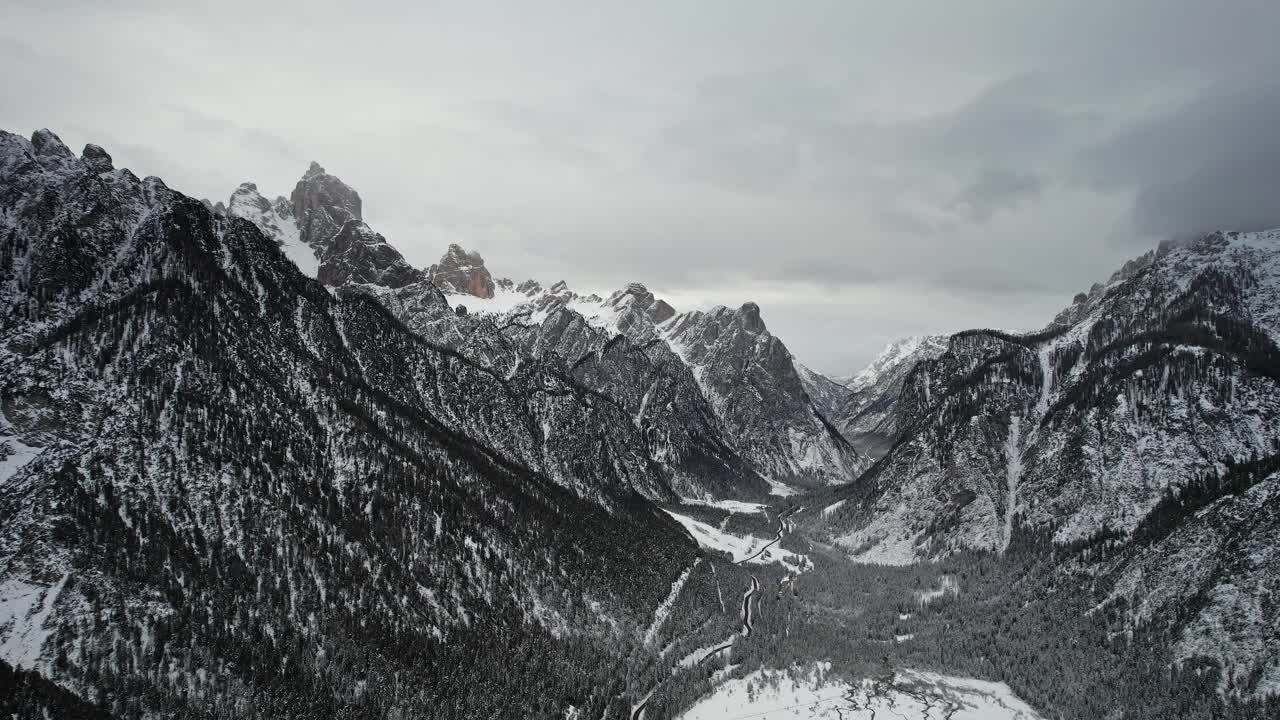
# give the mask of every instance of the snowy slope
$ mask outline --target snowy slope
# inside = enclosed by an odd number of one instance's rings
[[[935,357],[945,351],[947,336],[941,335],[919,335],[900,338],[888,343],[868,365],[843,383],[850,390],[856,392],[881,383],[886,375],[896,373],[900,367],[909,362],[913,364],[923,357]]]
[[[935,359],[947,350],[948,336],[936,335],[909,337],[891,342],[865,369],[847,382],[848,390],[832,408],[829,417],[845,437],[861,451],[876,459],[884,454],[903,431],[898,422],[900,415],[894,411],[908,374],[921,361]]]
[[[824,417],[806,389],[793,357],[782,342],[767,330],[758,305],[748,302],[736,310],[723,307],[677,314],[657,327],[657,332],[693,370],[701,388],[726,426],[738,449],[771,479],[803,486],[820,486],[851,482],[869,465],[868,460],[852,447]]]
[[[256,184],[243,182],[232,195],[226,207],[228,217],[238,217],[250,221],[269,238],[277,242],[286,256],[295,263],[302,272],[309,277],[316,277],[319,270],[319,261],[316,250],[302,242],[299,228],[293,215],[292,206],[286,198],[279,197],[273,202],[269,201],[259,193]]]
[[[1280,374],[1275,343],[1279,233],[1215,234],[1184,246],[1168,247],[1129,266],[1059,316],[1059,321],[1040,333],[1018,336],[991,331],[970,331],[952,336],[946,354],[914,366],[893,411],[906,435],[879,465],[869,483],[848,493],[850,500],[828,523],[833,538],[856,555],[887,555],[905,560],[935,556],[953,547],[1005,549],[1018,533],[1047,534],[1057,543],[1080,541],[1104,532],[1129,532],[1166,492],[1205,472],[1224,472],[1228,463],[1273,453],[1280,436]]]

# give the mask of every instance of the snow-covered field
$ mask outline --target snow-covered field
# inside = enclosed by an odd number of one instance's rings
[[[764,538],[752,535],[742,536],[732,534],[719,529],[709,524],[671,511],[664,510],[674,519],[683,525],[700,546],[717,551],[729,553],[735,562],[762,565],[778,563],[796,573],[801,572],[811,564],[806,556],[779,547],[773,538]],[[761,554],[766,545],[770,547]]]
[[[748,717],[759,720],[866,720],[889,717],[910,720],[1037,720],[1041,717],[1004,684],[916,671],[900,671],[891,682],[866,680],[854,685],[831,676],[828,662],[802,669],[794,668],[790,672],[765,670],[757,671],[743,678],[729,680],[681,716],[681,720],[734,720]]]
[[[760,503],[732,500],[707,500],[686,498],[681,500],[681,504],[692,505],[698,505],[725,510],[732,513],[755,514],[760,514],[765,512],[767,505]]]

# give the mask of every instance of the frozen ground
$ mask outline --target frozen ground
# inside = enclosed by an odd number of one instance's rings
[[[730,554],[734,563],[761,564],[779,563],[797,575],[810,566],[810,561],[806,556],[778,547],[776,538],[764,538],[753,535],[740,536],[723,531],[711,525],[666,509],[669,515],[683,526],[701,547]]]
[[[764,670],[726,682],[684,714],[680,720],[736,720],[743,717],[761,720],[867,720],[890,717],[905,720],[1040,720],[1041,716],[1011,692],[1004,684],[916,671],[900,671],[891,682],[867,680],[854,685],[829,676],[830,665],[823,663],[803,670],[795,668],[788,672]]]

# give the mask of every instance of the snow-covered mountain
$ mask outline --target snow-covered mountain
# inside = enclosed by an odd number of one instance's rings
[[[288,258],[294,262],[307,277],[316,277],[319,272],[319,259],[316,249],[301,240],[301,232],[293,212],[293,204],[281,195],[271,202],[260,194],[255,183],[246,182],[241,184],[233,193],[224,210],[218,214],[247,220],[259,228],[267,237],[276,241]]]
[[[1167,245],[1125,266],[1106,283],[1078,296],[1045,330],[1023,336],[981,329],[954,334],[942,355],[921,361],[907,375],[892,413],[903,430],[887,454],[857,483],[837,491],[813,521],[826,538],[859,560],[896,564],[940,557],[966,548],[1081,553],[1092,585],[1113,588],[1101,607],[1121,629],[1156,622],[1174,629],[1175,656],[1216,658],[1253,691],[1276,686],[1276,649],[1274,608],[1267,602],[1280,580],[1269,550],[1276,528],[1270,493],[1280,467],[1280,348],[1280,231],[1246,233],[1214,233],[1189,244]]]
[[[866,459],[827,421],[808,394],[791,355],[783,343],[766,329],[758,305],[748,302],[736,310],[723,307],[678,314],[662,324],[657,331],[688,364],[742,452],[773,478],[801,485],[816,486],[853,481],[868,465]]]
[[[433,716],[447,702],[450,717],[490,716],[519,697],[526,703],[615,682],[610,664],[633,646],[675,577],[694,560],[695,546],[678,524],[639,497],[673,497],[631,414],[546,364],[528,363],[505,375],[412,333],[358,284],[331,291],[303,274],[255,224],[235,216],[222,218],[153,177],[141,180],[92,145],[77,159],[53,133],[40,130],[30,140],[0,132],[0,540],[0,648],[7,663],[40,670],[83,696],[106,698],[119,716],[332,716],[357,705],[373,716]],[[521,645],[540,667],[575,666],[576,680],[561,672],[538,672],[508,654]],[[478,695],[452,678],[460,666],[493,691]],[[619,693],[576,700],[599,709],[623,702]]]
[[[652,440],[652,458],[671,469],[680,492],[701,496],[747,496],[768,489],[762,478],[786,484],[827,485],[851,481],[869,462],[825,421],[828,398],[809,398],[801,375],[784,344],[766,330],[758,307],[750,302],[735,312],[725,308],[683,314],[636,282],[606,296],[576,294],[562,280],[547,287],[532,279],[517,283],[505,278],[494,278],[480,254],[454,244],[426,272],[413,269],[391,245],[362,222],[359,194],[314,162],[294,189],[291,216],[282,199],[269,203],[249,184],[240,186],[226,212],[251,221],[289,252],[300,243],[313,249],[320,262],[316,275],[327,285],[358,284],[391,308],[398,318],[424,337],[456,349],[468,348],[496,367],[513,368],[523,356],[553,363],[585,382],[627,408]],[[452,316],[437,300],[441,292],[453,310]],[[544,332],[529,329],[550,321]]]
[[[919,335],[900,338],[889,342],[876,357],[865,368],[842,382],[852,392],[861,391],[874,385],[882,384],[887,378],[900,372],[904,367],[908,370],[921,359],[936,357],[945,351],[948,335]]]
[[[636,345],[664,355],[663,363],[681,362],[691,374],[719,424],[725,445],[733,447],[758,473],[772,481],[803,486],[820,486],[850,482],[870,464],[837,432],[808,393],[800,368],[782,342],[766,329],[759,306],[750,302],[735,310],[719,306],[706,311],[679,312],[640,283],[633,283],[603,298],[598,295],[579,296],[561,281],[545,289],[533,280],[516,286],[500,281],[498,293],[486,303],[464,295],[450,295],[450,302],[504,318],[500,323],[541,324],[565,312],[578,317],[610,338],[624,337]]]
[[[1272,453],[1280,432],[1270,420],[1280,408],[1275,359],[1280,313],[1280,233],[1215,234],[1184,246],[1169,246],[1116,274],[1108,284],[1082,296],[1044,331],[1023,336],[979,329],[953,335],[943,356],[917,364],[907,377],[895,411],[906,433],[856,490],[867,494],[856,513],[874,520],[857,528],[842,541],[874,556],[927,557],[957,546],[1005,548],[1020,528],[1050,533],[1057,542],[1073,542],[1106,531],[1130,532],[1164,494],[1204,472],[1225,472],[1229,464]]]
[[[19,717],[442,717],[632,718],[680,716],[718,683],[734,703],[781,677],[761,669],[840,660],[831,684],[853,713],[884,707],[923,714],[996,697],[1013,712],[1015,690],[1046,717],[1099,717],[1118,698],[1117,715],[1251,717],[1280,705],[1280,556],[1280,232],[1222,233],[1152,251],[1077,298],[1040,333],[981,330],[895,342],[847,387],[805,368],[767,328],[758,305],[681,312],[638,283],[601,295],[493,276],[478,253],[451,245],[440,262],[418,270],[363,220],[360,195],[314,163],[286,201],[243,183],[225,203],[201,202],[114,165],[108,152],[90,144],[78,158],[49,130],[26,139],[0,131],[0,675],[22,686],[23,701],[0,700]],[[1058,661],[1068,684],[1037,681],[1035,663]],[[882,454],[873,466],[846,436]]]
[[[897,401],[909,373],[921,361],[935,359],[946,350],[949,337],[944,335],[913,336],[891,342],[866,368],[848,380],[845,386],[846,392],[836,398],[828,416],[850,442],[862,452],[874,458],[882,456],[905,428],[898,427]]]

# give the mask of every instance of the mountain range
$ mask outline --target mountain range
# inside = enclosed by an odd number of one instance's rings
[[[25,687],[13,715],[108,717],[673,717],[712,688],[762,667],[849,657],[847,666],[893,679],[897,662],[921,663],[1005,681],[1048,717],[1092,717],[1103,700],[1122,717],[1260,717],[1280,704],[1280,232],[1219,232],[1143,254],[1029,334],[983,329],[895,341],[864,371],[839,381],[806,368],[768,328],[760,305],[679,310],[637,282],[607,294],[578,294],[566,284],[493,277],[480,253],[451,244],[437,264],[418,269],[363,219],[361,195],[313,162],[286,199],[243,182],[224,203],[192,199],[154,177],[139,178],[93,144],[77,156],[50,130],[25,137],[0,131],[0,672]],[[1081,654],[1070,692],[1032,677],[1045,674],[1008,649],[1051,643]],[[1008,614],[1035,604],[1041,626],[1017,628]],[[1084,674],[1119,657],[1127,675]]]

